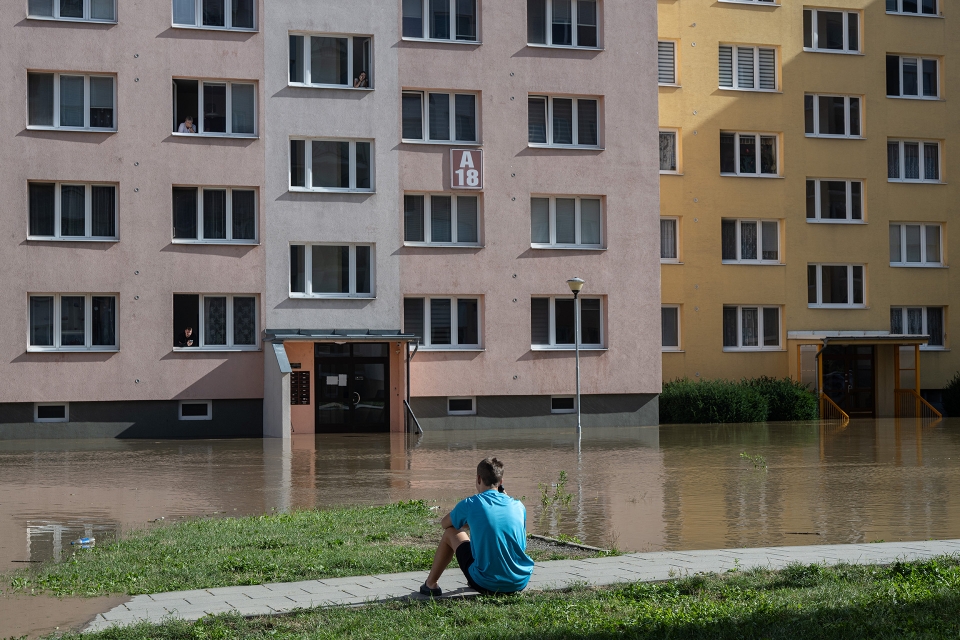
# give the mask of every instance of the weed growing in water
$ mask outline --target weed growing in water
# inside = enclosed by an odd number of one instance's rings
[[[750,455],[745,452],[740,452],[740,458],[746,460],[747,460],[753,463],[755,469],[761,470],[767,470],[767,466],[766,459],[761,455]]]

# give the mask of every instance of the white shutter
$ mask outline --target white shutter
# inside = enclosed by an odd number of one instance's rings
[[[765,90],[776,90],[776,50],[771,48],[759,48],[759,88]]]
[[[671,41],[660,41],[658,44],[658,84],[676,84],[675,51],[675,43]]]
[[[733,88],[733,71],[732,46],[721,45],[719,48],[719,86],[726,88]]]
[[[751,89],[755,88],[754,51],[754,47],[737,47],[737,86],[741,89]]]

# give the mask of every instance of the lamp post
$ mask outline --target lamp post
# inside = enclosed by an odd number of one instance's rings
[[[580,358],[579,354],[580,338],[580,317],[578,296],[584,285],[585,281],[577,276],[568,280],[567,283],[574,297],[575,329],[576,374],[576,393],[577,429],[579,434],[581,427],[581,414],[580,397],[581,393],[580,376]]]

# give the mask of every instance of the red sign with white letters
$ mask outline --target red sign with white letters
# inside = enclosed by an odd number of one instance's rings
[[[456,189],[464,189],[479,190],[483,188],[483,174],[482,149],[451,149],[451,188]]]

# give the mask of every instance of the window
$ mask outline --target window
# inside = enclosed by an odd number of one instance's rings
[[[926,99],[939,99],[939,86],[938,59],[891,55],[887,54],[886,59],[886,96],[891,97]]]
[[[255,190],[235,188],[183,187],[174,186],[172,190],[173,216],[173,242],[234,243],[247,244],[256,243],[258,234],[257,213],[257,194]]]
[[[289,34],[289,84],[324,87],[368,89],[373,87],[373,75],[372,38],[368,36],[346,36]]]
[[[863,185],[862,181],[852,180],[806,179],[806,217],[809,222],[863,222]]]
[[[597,0],[527,0],[527,19],[528,43],[534,45],[561,47],[599,48],[599,39],[598,20],[599,16]]]
[[[841,96],[811,95],[804,95],[805,123],[805,132],[807,136],[824,137],[861,137],[861,98],[853,96]]]
[[[477,94],[424,92],[404,91],[402,95],[402,140],[407,141],[414,141],[448,143],[478,143]]]
[[[720,132],[720,174],[746,176],[778,176],[778,152],[777,148],[778,136],[774,134],[734,133]]]
[[[854,53],[859,52],[859,13],[854,11],[841,11],[821,9],[803,9],[803,45],[805,50],[825,52],[835,52]]]
[[[531,302],[531,341],[533,350],[554,349],[571,349],[575,347],[575,303],[573,297],[532,297]],[[582,297],[579,300],[581,318],[580,327],[580,347],[588,349],[603,349],[603,327],[602,302],[600,298]]]
[[[69,422],[69,403],[34,403],[34,422],[38,423],[65,422]]]
[[[807,268],[808,272],[808,307],[863,307],[865,303],[865,267],[861,265],[810,264]]]
[[[192,134],[219,136],[254,137],[257,131],[256,98],[256,85],[252,83],[182,79],[173,79],[174,111],[173,133]],[[188,120],[193,124],[189,126]]]
[[[530,145],[561,146],[575,146],[597,148],[599,144],[599,122],[598,99],[540,96],[530,96],[528,100],[528,139]]]
[[[259,329],[258,301],[256,295],[196,294],[173,294],[174,348],[184,348],[215,350],[254,350],[258,347]],[[190,335],[186,335],[187,329],[191,330]]]
[[[776,350],[781,350],[780,307],[774,306],[723,306],[723,351]]]
[[[33,18],[41,18],[61,20],[100,22],[116,22],[116,0],[28,0],[28,17]]]
[[[577,247],[602,248],[602,207],[600,198],[578,197],[552,197],[540,196],[531,198],[531,245],[538,248]]]
[[[908,182],[940,182],[940,146],[938,141],[920,141],[888,140],[887,147],[888,175],[888,181]]]
[[[116,101],[114,77],[60,73],[44,73],[28,72],[28,126],[36,128],[56,128],[76,130],[116,130]]]
[[[729,263],[779,264],[779,222],[775,220],[745,220],[723,219],[721,223],[722,239],[722,262]]]
[[[890,223],[890,266],[942,266],[942,228],[940,224],[932,223],[923,224],[917,223]]]
[[[450,245],[455,244],[479,246],[479,197],[474,195],[469,196],[441,194],[404,194],[404,239],[406,243],[416,243]]]
[[[447,398],[447,415],[476,415],[476,397],[462,397],[458,398]]]
[[[29,239],[60,240],[87,240],[108,241],[117,239],[117,185],[31,182],[28,184],[29,200]]]
[[[422,348],[445,349],[480,349],[480,299],[476,297],[413,297],[404,299],[404,333],[420,336]]]
[[[777,91],[777,62],[776,49],[763,47],[728,45],[719,45],[719,88],[758,91]]]
[[[212,401],[179,401],[178,420],[212,420]]]
[[[662,217],[660,220],[660,254],[661,262],[679,262],[679,218]]]
[[[193,27],[210,29],[256,30],[256,7],[255,0],[173,0],[173,12],[172,25],[179,27]]]
[[[926,345],[921,345],[921,349],[944,349],[945,342],[944,307],[891,307],[891,324],[890,333],[896,335],[927,335],[929,339]]]
[[[478,44],[478,13],[476,0],[402,0],[402,38],[452,41],[473,44]]]
[[[659,149],[660,173],[678,173],[678,140],[679,138],[677,130],[661,130],[659,133]]]
[[[292,139],[290,143],[291,163],[290,170],[291,190],[326,191],[357,191],[370,192],[374,191],[373,143],[369,141],[327,140],[314,140]]]
[[[557,414],[576,413],[576,401],[575,396],[551,396],[551,413]]]
[[[98,294],[30,294],[29,299],[29,351],[118,351],[117,330],[117,296]]]
[[[374,253],[372,245],[313,245],[293,244],[290,249],[291,270],[290,291],[292,296],[297,297],[309,296],[342,298],[349,297],[374,298]]]
[[[674,305],[663,305],[661,309],[662,343],[662,351],[680,351],[680,322],[679,307]]]
[[[886,13],[896,13],[910,15],[935,16],[939,16],[938,4],[938,0],[886,0]]]
[[[675,41],[658,41],[658,85],[677,86],[676,48],[677,44]]]

